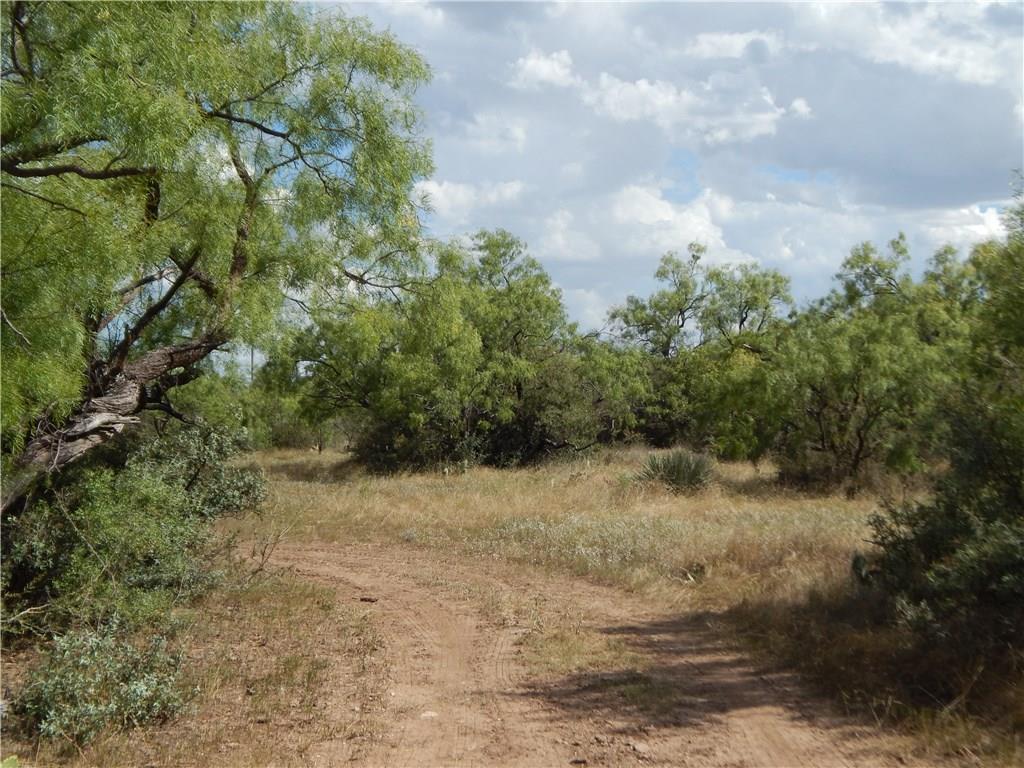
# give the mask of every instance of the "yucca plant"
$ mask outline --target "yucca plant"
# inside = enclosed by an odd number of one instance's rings
[[[707,456],[684,449],[677,449],[668,453],[650,455],[638,476],[641,482],[661,482],[677,493],[695,492],[707,486],[711,480],[713,469],[713,460]]]

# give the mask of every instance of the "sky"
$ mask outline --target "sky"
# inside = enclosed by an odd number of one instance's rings
[[[417,94],[434,154],[435,173],[416,186],[434,209],[424,217],[429,234],[443,238],[501,226],[524,240],[561,289],[571,317],[587,330],[602,327],[607,310],[631,294],[646,295],[655,288],[653,273],[662,254],[700,241],[710,263],[753,261],[786,273],[800,302],[825,294],[842,260],[854,245],[869,239],[882,247],[902,230],[909,239],[916,269],[946,242],[966,251],[973,242],[1003,235],[1000,213],[1012,196],[1016,170],[1024,167],[1024,3],[450,3],[396,2],[343,4],[343,11],[368,18],[423,55],[433,70],[432,82]]]

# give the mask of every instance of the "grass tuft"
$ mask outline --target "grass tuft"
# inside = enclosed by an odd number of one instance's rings
[[[651,453],[637,478],[642,482],[657,482],[665,485],[676,493],[693,493],[706,488],[711,482],[714,463],[710,457],[683,449],[676,449],[666,453]]]

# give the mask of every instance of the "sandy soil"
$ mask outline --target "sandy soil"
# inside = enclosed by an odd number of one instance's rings
[[[913,764],[908,744],[896,736],[842,716],[791,675],[763,670],[724,640],[712,614],[660,614],[629,593],[522,567],[481,560],[448,560],[437,552],[372,545],[312,546],[295,543],[279,546],[272,563],[334,589],[340,601],[358,601],[368,606],[385,644],[389,688],[361,739],[339,739],[318,744],[305,755],[311,766],[456,766],[674,765],[706,768],[895,766]],[[634,663],[560,674],[544,673],[526,661],[521,640],[531,629],[501,606],[543,604],[545,611],[566,610],[580,617],[581,630],[618,640]],[[328,717],[347,722],[360,705],[342,697],[328,704]]]

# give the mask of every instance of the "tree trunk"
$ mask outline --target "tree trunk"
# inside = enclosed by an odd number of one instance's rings
[[[121,432],[126,426],[140,422],[138,414],[154,401],[148,387],[153,384],[160,393],[177,384],[183,383],[185,377],[172,375],[176,369],[184,369],[199,361],[224,342],[221,336],[206,336],[195,342],[153,350],[126,364],[120,372],[104,374],[93,386],[93,392],[72,414],[63,426],[56,428],[41,423],[4,479],[0,502],[0,511],[4,511],[28,493],[36,483],[46,475],[56,473]]]

